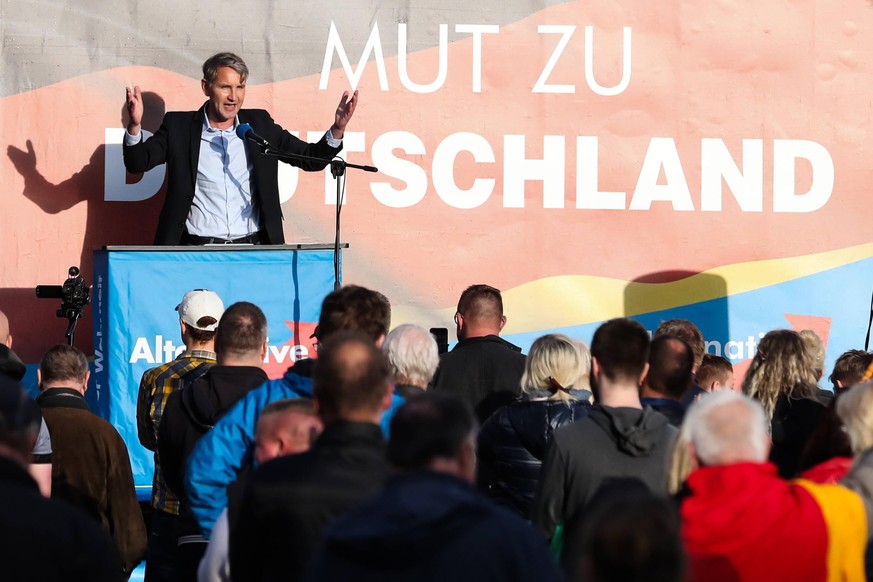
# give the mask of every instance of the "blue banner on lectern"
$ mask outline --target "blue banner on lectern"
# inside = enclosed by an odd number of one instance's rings
[[[153,453],[140,445],[137,434],[136,405],[139,381],[146,370],[172,360],[184,351],[176,307],[187,291],[200,288],[213,290],[220,295],[226,307],[238,301],[249,301],[259,306],[267,316],[269,338],[265,369],[270,377],[278,377],[297,360],[315,355],[311,336],[318,318],[322,300],[334,287],[333,251],[329,250],[211,250],[200,249],[191,251],[143,250],[96,251],[93,288],[95,361],[93,381],[87,395],[92,409],[115,426],[128,446],[135,483],[141,494],[152,484]]]

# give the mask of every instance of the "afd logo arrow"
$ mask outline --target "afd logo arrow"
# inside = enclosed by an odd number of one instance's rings
[[[304,322],[284,321],[291,332],[291,337],[283,345],[269,345],[263,368],[269,378],[274,379],[280,377],[299,360],[309,358],[315,358],[317,354],[315,347],[316,339],[311,337],[318,323],[312,322]]]

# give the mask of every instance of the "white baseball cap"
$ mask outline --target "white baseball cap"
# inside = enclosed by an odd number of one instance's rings
[[[204,289],[196,289],[186,293],[181,301],[175,308],[179,313],[180,319],[189,326],[202,331],[216,331],[218,323],[224,311],[224,306],[222,300],[215,292]],[[215,322],[209,325],[201,326],[197,323],[202,317],[211,317],[215,319]]]

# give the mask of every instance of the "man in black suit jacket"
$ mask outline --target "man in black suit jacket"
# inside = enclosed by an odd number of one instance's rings
[[[274,122],[268,112],[259,109],[243,110],[248,69],[240,57],[231,53],[218,53],[203,64],[202,90],[209,100],[197,112],[167,112],[159,131],[145,141],[140,134],[143,109],[141,91],[138,86],[127,89],[127,105],[130,117],[123,149],[125,166],[132,173],[141,173],[163,163],[167,164],[169,174],[167,195],[159,218],[155,245],[225,243],[282,244],[284,240],[277,174],[278,157],[260,154],[234,133],[237,124],[247,123],[279,151],[329,160],[340,151],[345,128],[357,105],[357,93],[344,92],[336,111],[334,124],[317,143],[307,143],[295,137]],[[321,171],[328,163],[289,161],[307,171]]]
[[[467,403],[474,411],[480,423],[484,423],[495,410],[517,398],[521,393],[520,381],[525,368],[526,356],[521,353],[521,348],[510,343],[499,336],[507,321],[503,308],[503,299],[499,290],[489,285],[475,284],[466,288],[459,299],[454,319],[457,329],[458,344],[450,351],[441,355],[439,365],[430,383],[430,389],[455,395]]]

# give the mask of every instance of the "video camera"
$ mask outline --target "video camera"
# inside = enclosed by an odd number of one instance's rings
[[[73,346],[73,338],[77,320],[81,317],[84,306],[90,303],[90,290],[88,285],[80,274],[79,267],[71,266],[68,271],[68,277],[62,285],[38,285],[35,289],[36,297],[47,299],[62,299],[62,305],[56,312],[57,317],[68,319],[69,323],[66,334],[69,344]]]

